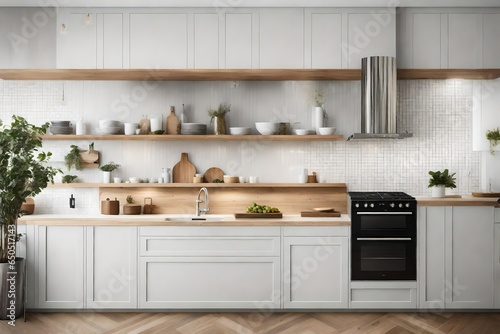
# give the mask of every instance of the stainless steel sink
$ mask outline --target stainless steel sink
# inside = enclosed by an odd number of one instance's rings
[[[192,221],[224,221],[226,217],[220,216],[198,216],[200,217],[194,216],[187,216],[185,217],[169,217],[165,218],[165,221],[185,221],[183,222]]]

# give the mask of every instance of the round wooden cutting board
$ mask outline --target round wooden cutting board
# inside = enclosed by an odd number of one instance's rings
[[[224,176],[224,173],[220,168],[216,167],[211,167],[205,172],[204,177],[204,182],[211,183],[213,183],[214,180],[217,179],[223,180]]]

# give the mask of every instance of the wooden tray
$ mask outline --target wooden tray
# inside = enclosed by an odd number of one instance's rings
[[[495,197],[500,198],[500,193],[496,192],[472,192],[472,196],[475,197]]]
[[[312,211],[302,211],[301,213],[301,217],[341,217],[341,213],[336,211],[330,212]]]
[[[282,218],[283,216],[284,215],[280,212],[276,212],[274,213],[236,213],[234,214],[235,218],[253,218],[251,219],[258,218],[256,219],[263,218]]]

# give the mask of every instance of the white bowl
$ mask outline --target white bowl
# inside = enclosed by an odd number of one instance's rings
[[[308,135],[310,131],[306,129],[295,129],[294,131],[296,135]]]
[[[140,178],[134,177],[129,177],[130,184],[131,183],[140,183],[141,179],[140,181]]]
[[[272,135],[276,133],[278,129],[278,123],[268,122],[256,122],[255,125],[258,132],[262,135]]]
[[[122,133],[123,127],[106,127],[104,128],[97,128],[97,130],[98,134],[105,135],[110,135]]]
[[[319,127],[318,130],[320,135],[334,135],[336,131],[336,128],[334,127]]]
[[[247,135],[251,134],[251,128],[247,127],[230,127],[229,130],[230,134],[233,135]]]
[[[105,120],[99,120],[99,127],[101,128],[118,127],[122,125],[120,121],[114,120],[109,120],[103,119]]]

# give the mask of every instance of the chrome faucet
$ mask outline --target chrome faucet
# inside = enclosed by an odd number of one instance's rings
[[[199,217],[201,213],[202,212],[207,213],[205,212],[209,212],[209,198],[208,191],[206,187],[202,187],[199,192],[196,201],[196,216]],[[205,207],[204,209],[200,209],[199,205],[203,202],[205,202]],[[203,191],[205,193],[205,197],[203,201],[202,199],[201,201],[200,196]]]

